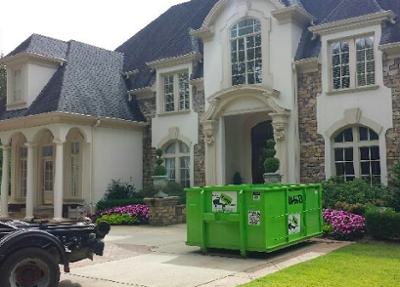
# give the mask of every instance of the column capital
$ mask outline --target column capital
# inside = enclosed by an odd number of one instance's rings
[[[7,144],[8,145],[4,145],[0,146],[1,149],[6,150],[10,149],[11,147],[11,145]]]
[[[57,145],[62,145],[66,143],[66,140],[55,139],[54,138],[53,143]]]
[[[33,142],[29,142],[25,143],[25,146],[29,148],[35,148],[37,145],[37,143]]]
[[[207,120],[201,122],[203,126],[203,133],[205,137],[205,142],[209,145],[213,145],[215,141],[215,135],[218,129],[218,126],[219,122],[217,121],[211,120]]]

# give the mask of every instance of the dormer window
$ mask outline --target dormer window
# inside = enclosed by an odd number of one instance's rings
[[[164,110],[166,112],[175,112],[186,111],[190,109],[190,97],[189,74],[187,71],[184,71],[173,74],[165,75],[163,76]]]
[[[374,43],[374,39],[373,35],[368,37],[363,37],[335,42],[331,44],[332,86],[333,90],[353,89],[370,85],[375,85],[375,66]]]
[[[258,20],[252,19],[247,19],[236,23],[230,31],[231,47],[232,75],[232,85],[251,84],[255,84],[262,83],[262,47],[261,24]]]
[[[13,72],[13,102],[16,103],[21,102],[22,100],[22,70],[20,67],[19,69],[15,69]]]

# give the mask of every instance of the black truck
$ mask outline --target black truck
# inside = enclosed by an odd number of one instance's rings
[[[18,221],[0,222],[0,287],[57,287],[60,279],[60,270],[59,265],[63,266],[65,272],[70,272],[69,264],[75,262],[88,258],[93,260],[93,254],[103,256],[104,244],[103,240],[110,230],[110,226],[106,223],[101,223],[97,225],[91,224],[89,218],[85,222],[70,224],[53,224],[44,222],[36,223],[35,222],[29,223]]]

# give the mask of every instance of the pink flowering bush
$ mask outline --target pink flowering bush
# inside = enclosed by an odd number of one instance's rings
[[[323,211],[323,216],[325,223],[331,226],[329,230],[329,235],[337,239],[346,240],[353,240],[358,239],[363,237],[365,233],[365,218],[361,216],[343,211],[329,209]]]
[[[117,207],[107,210],[101,211],[100,216],[97,220],[97,222],[105,221],[109,223],[118,225],[119,224],[134,224],[139,223],[143,224],[148,222],[149,214],[149,210],[148,206],[139,204],[137,205],[132,205],[121,207]],[[116,221],[114,222],[108,222],[109,221]],[[121,219],[124,218],[124,220]]]

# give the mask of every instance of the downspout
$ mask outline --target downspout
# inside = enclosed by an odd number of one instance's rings
[[[91,163],[90,182],[90,213],[93,214],[94,214],[94,206],[93,202],[94,196],[94,185],[93,181],[94,177],[94,155],[95,135],[95,129],[100,126],[101,122],[100,118],[99,120],[98,118],[96,122],[93,126],[92,129],[92,134],[91,153]]]

